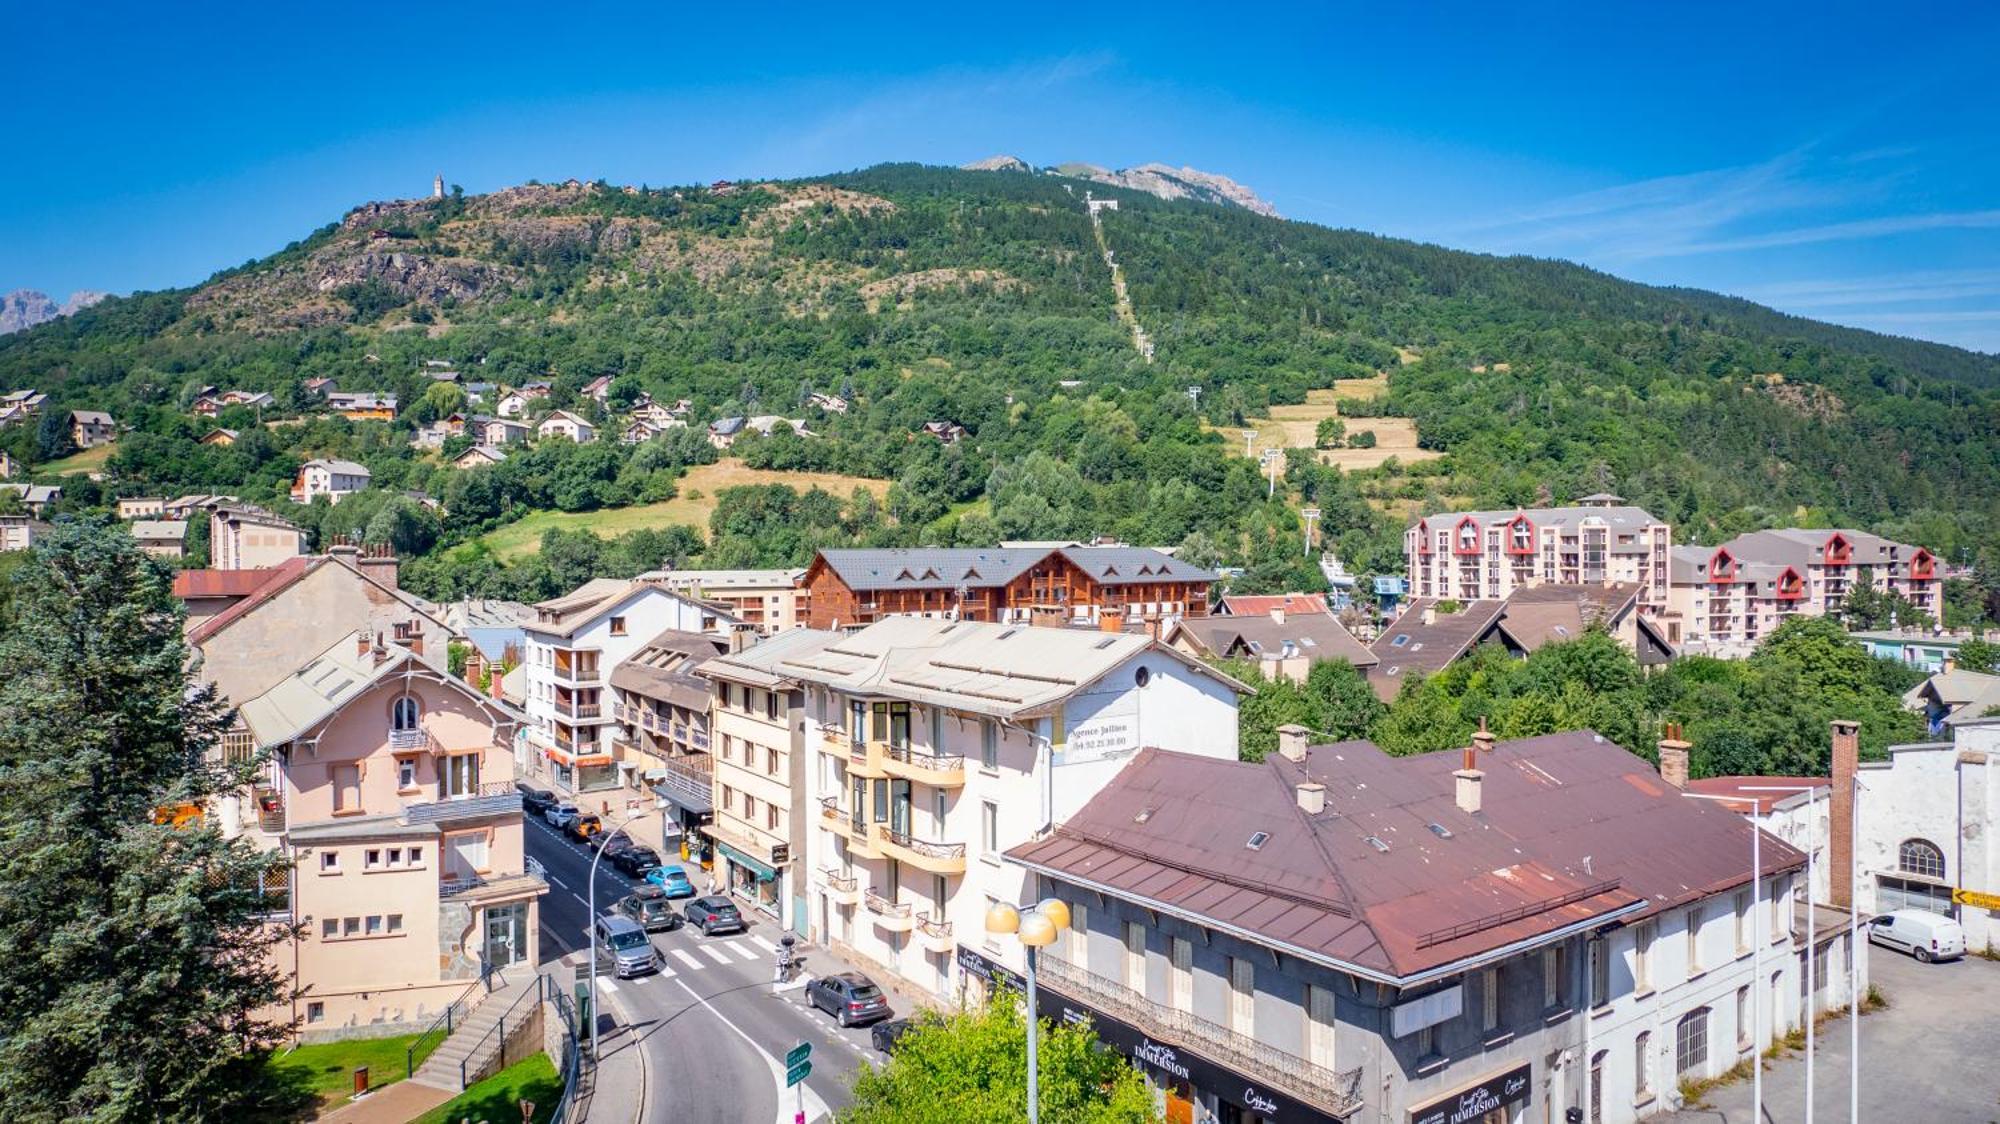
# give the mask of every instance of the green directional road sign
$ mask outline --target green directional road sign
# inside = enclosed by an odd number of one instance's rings
[[[810,1042],[802,1042],[789,1051],[786,1057],[786,1063],[788,1067],[795,1067],[803,1063],[810,1057],[812,1050]]]
[[[787,1074],[787,1087],[797,1086],[811,1073],[812,1064],[809,1060],[800,1060],[789,1067]]]

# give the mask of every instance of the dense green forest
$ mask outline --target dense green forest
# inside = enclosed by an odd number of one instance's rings
[[[2000,576],[2000,358],[1817,324],[1710,294],[1640,286],[1562,262],[1484,256],[1090,185],[1121,203],[1102,223],[1157,356],[1142,360],[1122,324],[1077,180],[894,164],[810,180],[727,189],[531,185],[486,195],[368,205],[275,254],[183,290],[124,297],[0,341],[0,387],[47,391],[51,409],[106,408],[128,427],[102,483],[66,476],[65,508],[88,511],[119,495],[225,490],[278,508],[297,464],[311,456],[347,456],[370,466],[382,496],[300,514],[318,533],[391,541],[416,558],[410,578],[424,592],[549,593],[592,551],[615,569],[650,563],[798,564],[823,544],[963,543],[1095,535],[1185,547],[1199,562],[1245,567],[1240,589],[1319,586],[1299,547],[1297,504],[1321,506],[1323,532],[1357,571],[1398,570],[1402,522],[1420,506],[1533,504],[1610,488],[1675,523],[1680,541],[1709,541],[1759,526],[1849,524],[1888,533]],[[761,488],[730,494],[707,528],[648,531],[620,543],[557,545],[558,559],[502,562],[477,537],[535,510],[589,511],[673,497],[687,467],[715,457],[696,432],[629,448],[550,443],[495,467],[459,472],[409,448],[410,431],[464,402],[425,376],[426,360],[449,361],[471,382],[551,381],[546,403],[614,423],[618,413],[577,396],[591,378],[613,376],[611,402],[691,399],[693,422],[760,412],[805,418],[818,437],[748,438],[729,453],[756,467],[839,472],[893,481],[886,501]],[[1292,455],[1279,493],[1216,432],[1346,378],[1388,372],[1384,396],[1342,404],[1353,431],[1372,413],[1409,417],[1438,460],[1343,472]],[[401,395],[396,423],[358,423],[311,417],[305,377]],[[216,421],[245,435],[230,449],[195,443],[214,424],[186,413],[204,385],[272,392],[262,416],[237,408]],[[68,453],[60,429],[27,425],[0,431],[0,447],[35,466]],[[957,421],[970,435],[951,447],[912,434],[927,420]],[[812,391],[845,395],[853,409],[829,415],[805,404]],[[440,515],[403,492],[441,500]]]

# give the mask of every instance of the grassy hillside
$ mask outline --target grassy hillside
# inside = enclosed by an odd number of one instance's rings
[[[1400,521],[1412,509],[1444,503],[1524,504],[1611,489],[1679,523],[1690,541],[1796,520],[1855,523],[1925,543],[1953,559],[1994,549],[2000,505],[2000,358],[1804,321],[1717,295],[1641,286],[1561,262],[1484,256],[1090,185],[1120,203],[1095,232],[1074,179],[896,165],[729,191],[534,184],[482,196],[369,204],[286,249],[187,290],[125,298],[0,341],[0,387],[37,386],[57,405],[106,407],[136,427],[109,463],[114,491],[220,488],[274,498],[308,451],[363,459],[385,487],[428,490],[450,513],[433,528],[416,516],[320,517],[323,531],[400,537],[424,550],[470,541],[543,510],[579,514],[667,502],[687,491],[697,449],[540,451],[495,469],[456,474],[410,455],[407,432],[448,405],[428,392],[424,360],[451,361],[471,380],[553,382],[550,405],[575,407],[583,383],[610,374],[618,397],[690,398],[697,423],[739,412],[807,417],[819,439],[750,441],[737,450],[748,467],[871,478],[885,488],[879,508],[821,513],[813,538],[736,525],[711,548],[736,561],[792,563],[816,541],[969,542],[1098,534],[1188,546],[1194,558],[1250,567],[1249,586],[1311,583],[1296,547],[1296,503],[1315,502],[1341,552],[1362,568],[1395,566]],[[311,374],[403,396],[396,426],[327,422],[265,430],[227,451],[200,448],[184,406],[203,383],[272,391],[276,416],[308,407],[298,383]],[[1379,438],[1376,449],[1294,453],[1277,502],[1241,448],[1245,426],[1291,448],[1329,410]],[[1149,363],[1116,315],[1107,250],[1122,270],[1134,313],[1155,349]],[[947,449],[912,432],[935,418],[966,425],[969,440]],[[826,416],[804,405],[809,391],[844,393],[854,409]],[[34,461],[34,433],[0,432],[0,447]],[[683,507],[673,513],[712,530],[720,513]]]

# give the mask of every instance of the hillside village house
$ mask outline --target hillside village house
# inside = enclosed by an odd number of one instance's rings
[[[1289,612],[1275,605],[1262,614],[1194,617],[1177,620],[1163,637],[1166,643],[1195,658],[1239,659],[1254,662],[1267,679],[1283,678],[1303,685],[1314,663],[1331,660],[1344,661],[1365,672],[1380,660],[1325,609]]]
[[[664,430],[650,421],[635,417],[627,423],[620,436],[621,444],[634,445],[642,444],[659,436]]]
[[[10,478],[19,472],[23,471],[24,466],[4,451],[0,451],[0,479]]]
[[[998,548],[821,550],[800,581],[807,597],[807,624],[814,629],[856,628],[899,614],[1008,623],[1078,624],[1096,627],[1113,615],[1123,622],[1153,621],[1163,628],[1177,618],[1206,616],[1213,573],[1154,550],[1130,547]]]
[[[255,505],[225,502],[214,505],[208,513],[210,524],[210,568],[218,570],[253,570],[273,567],[304,554],[306,547],[305,533],[301,528]],[[188,517],[198,519],[200,509],[195,508]]]
[[[111,415],[102,411],[78,410],[70,414],[72,440],[78,449],[89,449],[115,440],[117,435],[116,425]]]
[[[533,430],[526,424],[503,417],[475,416],[469,420],[468,429],[476,444],[497,447],[526,441]]]
[[[136,497],[122,498],[117,501],[117,517],[124,521],[146,518],[158,518],[164,513],[166,501],[163,497]]]
[[[732,447],[736,439],[745,431],[746,419],[741,416],[732,416],[719,419],[708,426],[708,439],[711,445],[720,450],[726,450]]]
[[[609,676],[617,727],[612,737],[616,762],[669,805],[667,838],[679,838],[683,858],[697,858],[708,867],[700,831],[711,821],[714,772],[711,731],[711,682],[697,673],[703,662],[728,650],[731,640],[721,635],[669,629],[652,638],[614,668]]]
[[[805,571],[797,569],[764,569],[760,570],[672,570],[664,573],[661,580],[668,588],[724,606],[746,624],[764,634],[769,635],[805,624],[804,593],[798,584]]]
[[[811,405],[828,413],[839,414],[846,414],[849,410],[849,404],[846,398],[839,395],[815,392],[810,395],[809,401]]]
[[[1627,751],[1585,730],[1395,759],[1365,741],[1309,746],[1305,729],[1282,728],[1279,753],[1260,765],[1148,749],[1054,833],[1010,848],[1008,859],[1036,877],[1023,899],[1053,894],[1071,907],[1071,928],[1040,955],[1041,1015],[1061,1021],[1085,1016],[1158,1087],[1170,1119],[1261,1121],[1409,1120],[1415,1124],[1578,1119],[1619,1124],[1679,1106],[1678,1083],[1722,1074],[1801,1019],[1800,977],[1790,885],[1804,857],[1775,837],[1762,840],[1763,869],[1751,873],[1749,823],[1723,807],[1686,798]],[[1821,1005],[1845,1003],[1845,963],[1835,960]]]
[[[0,515],[0,553],[29,550],[36,539],[47,533],[52,526],[24,515]]]
[[[782,907],[783,921],[941,999],[959,994],[966,951],[1018,969],[1018,950],[988,948],[981,921],[994,900],[1021,901],[1023,877],[999,863],[1004,850],[1062,822],[1121,770],[1142,745],[1163,745],[1214,757],[1236,757],[1239,683],[1142,635],[897,616],[851,634],[795,629],[703,666],[717,685],[714,725],[719,736],[743,728],[751,739],[717,748],[717,822],[731,887],[769,908]]]
[[[597,436],[596,429],[588,420],[568,411],[558,410],[552,412],[538,424],[537,433],[541,438],[563,437],[579,444],[595,442]]]
[[[29,389],[0,393],[0,428],[25,420],[39,413],[47,398],[46,394]]]
[[[371,480],[371,473],[366,467],[355,462],[343,460],[316,459],[307,462],[301,466],[291,490],[291,500],[296,503],[310,503],[317,496],[326,495],[330,502],[337,503],[346,496],[367,489]]]
[[[1658,613],[1667,607],[1671,527],[1640,508],[1625,506],[1618,496],[1597,493],[1567,507],[1441,513],[1423,517],[1406,531],[1404,552],[1412,596],[1463,601],[1504,599],[1517,589],[1545,584],[1594,585],[1609,581],[1636,583],[1641,613]]]
[[[1379,661],[1367,670],[1370,683],[1383,701],[1393,701],[1413,675],[1436,673],[1485,644],[1497,644],[1512,655],[1527,656],[1549,644],[1574,640],[1599,627],[1629,650],[1644,668],[1666,664],[1678,651],[1666,640],[1663,620],[1642,614],[1637,583],[1606,582],[1593,585],[1546,585],[1519,587],[1504,599],[1467,602],[1455,607],[1445,599],[1421,597],[1411,600],[1397,617],[1383,626],[1369,648]]]
[[[504,450],[493,446],[475,445],[465,450],[450,462],[454,468],[462,470],[499,464],[508,457]]]
[[[1851,529],[1804,530],[1782,529],[1744,534],[1715,547],[1680,547],[1673,550],[1668,628],[1676,629],[1700,650],[1722,655],[1744,655],[1788,617],[1839,614],[1849,592],[1862,587],[1899,595],[1916,604],[1922,619],[1898,622],[1903,626],[1934,625],[1940,620],[1942,575],[1936,559],[1928,550]]]
[[[198,444],[224,447],[233,446],[241,436],[237,430],[219,427],[210,431],[197,440]]]
[[[369,393],[353,393],[333,391],[326,394],[325,398],[332,411],[352,421],[374,421],[389,422],[394,421],[398,411],[398,399],[396,395]]]
[[[612,376],[605,375],[595,377],[582,388],[580,392],[582,396],[597,402],[601,405],[608,401],[610,387],[613,381]]]
[[[271,887],[272,904],[303,929],[275,959],[302,987],[295,1014],[303,1037],[406,1033],[423,1028],[485,972],[538,964],[538,899],[548,886],[527,868],[520,796],[513,784],[509,742],[517,717],[424,656],[369,632],[356,632],[321,650],[305,647],[305,661],[238,709],[243,733],[231,735],[230,752],[274,751],[268,770],[236,807],[222,812],[226,826],[288,856],[294,864],[288,900]]]
[[[617,720],[608,680],[622,662],[664,631],[723,632],[736,623],[717,608],[671,592],[655,580],[593,579],[566,596],[535,604],[531,616],[523,621],[527,726],[516,756],[522,772],[545,777],[563,794],[589,793],[637,783],[633,769],[619,767],[613,736]]]
[[[56,485],[39,485],[20,483],[0,484],[0,491],[9,491],[19,496],[23,505],[31,516],[41,517],[48,506],[60,501],[62,489]]]
[[[134,538],[144,553],[163,558],[181,558],[185,552],[185,539],[189,524],[184,521],[175,521],[142,519],[132,522],[131,529]]]

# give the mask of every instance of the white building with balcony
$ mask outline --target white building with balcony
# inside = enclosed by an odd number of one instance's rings
[[[523,622],[526,725],[516,762],[523,773],[544,777],[563,795],[639,784],[635,762],[618,763],[613,741],[617,728],[610,674],[624,661],[665,631],[714,632],[734,627],[735,620],[720,609],[673,592],[650,580],[593,579],[568,595],[533,605],[531,617]]]
[[[736,678],[736,668],[764,675],[798,707],[802,760],[791,770],[804,859],[792,872],[805,932],[941,998],[956,995],[968,979],[963,964],[988,960],[1019,971],[1020,948],[988,947],[981,920],[992,902],[1020,902],[1027,883],[1023,870],[1001,863],[1006,849],[1042,836],[1089,801],[1144,747],[1163,747],[1221,760],[1236,757],[1238,682],[1143,635],[893,616],[850,635],[797,629],[707,666],[712,678]]]

